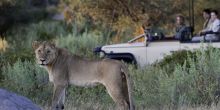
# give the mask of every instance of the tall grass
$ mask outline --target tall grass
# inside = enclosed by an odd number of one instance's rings
[[[65,27],[65,26],[62,22],[48,21],[42,21],[40,22],[29,24],[22,26],[17,25],[19,26],[14,27],[7,33],[6,40],[10,43],[10,47],[13,48],[31,48],[31,43],[35,40],[49,40],[54,39],[59,36],[67,34],[68,32]]]
[[[93,49],[97,46],[103,44],[104,42],[102,34],[98,33],[90,33],[84,32],[84,33],[80,35],[76,35],[73,33],[66,36],[62,36],[57,39],[56,41],[58,46],[63,47],[61,48],[66,48],[72,52],[72,53],[83,56],[90,57],[94,57]]]
[[[0,39],[0,52],[4,52],[8,47],[9,46],[6,40],[1,38]]]
[[[179,65],[177,61],[175,66],[168,68],[174,68],[173,71],[167,70],[166,68],[158,66],[149,67],[144,70],[131,70],[133,78],[135,82],[135,90],[136,100],[140,106],[151,107],[155,107],[160,109],[166,106],[173,108],[173,109],[178,108],[184,105],[209,105],[216,102],[216,93],[219,89],[219,79],[220,75],[219,71],[220,71],[218,66],[220,63],[219,50],[214,49],[210,48],[208,51],[202,50],[196,51],[195,54],[196,54],[195,58],[187,57],[184,64],[180,64]],[[187,63],[185,62],[189,62],[189,67]]]
[[[2,67],[1,76],[2,74],[3,78],[1,81],[0,86],[2,87],[10,90],[28,97],[38,102],[45,100],[50,96],[50,93],[48,87],[49,87],[48,82],[48,78],[47,74],[45,70],[40,68],[39,66],[34,63],[29,61],[25,61],[23,62],[20,60],[17,61],[17,62],[12,65],[9,64]]]

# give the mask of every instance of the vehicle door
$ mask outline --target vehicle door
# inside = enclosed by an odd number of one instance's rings
[[[181,49],[180,46],[180,42],[178,41],[165,41],[163,42],[151,42],[147,47],[147,62],[148,64],[152,64],[156,62],[156,61],[160,61],[162,59],[167,55],[169,55],[173,53],[175,51],[177,51]]]

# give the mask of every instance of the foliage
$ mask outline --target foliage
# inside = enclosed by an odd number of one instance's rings
[[[5,34],[8,30],[9,29],[15,25],[20,24],[26,24],[32,22],[37,22],[47,17],[48,17],[48,11],[43,7],[34,7],[32,3],[34,1],[32,0],[1,0],[0,3],[0,33],[1,35],[5,35]],[[40,0],[36,0],[38,1]]]
[[[116,0],[109,1],[103,0],[89,0],[85,1],[77,0],[72,1],[70,0],[63,0],[64,8],[69,7],[72,13],[74,22],[90,21],[94,25],[101,25],[106,28],[110,30],[117,31],[118,35],[115,36],[122,40],[124,36],[122,32],[128,31],[127,29],[128,27],[132,28],[129,31],[134,32],[136,27],[138,24],[150,26],[161,27],[164,31],[165,35],[169,35],[173,34],[173,31],[175,23],[175,17],[177,14],[181,14],[185,16],[187,25],[189,25],[190,18],[189,13],[189,0],[168,0],[164,1],[158,0],[128,0],[130,1]],[[219,10],[218,3],[220,1],[193,0],[194,4],[195,22],[195,32],[196,32],[202,29],[203,22],[202,11],[205,8],[210,8]],[[123,19],[128,18],[130,19]]]
[[[6,40],[1,38],[0,39],[0,52],[4,52],[8,47],[8,44]]]
[[[219,89],[219,79],[218,79],[220,75],[218,71],[219,71],[218,65],[220,64],[220,59],[218,55],[220,51],[216,49],[210,48],[209,47],[208,52],[204,50],[197,51],[194,53],[195,57],[187,56],[182,65],[181,62],[175,62],[175,65],[171,63],[171,65],[168,64],[169,68],[174,71],[167,70],[169,69],[163,67],[164,65],[159,66],[155,66],[149,67],[143,70],[132,70],[131,72],[134,80],[136,100],[143,106],[160,107],[157,109],[163,108],[164,105],[172,107],[179,107],[185,105],[198,105],[202,104],[209,105],[215,102],[216,98],[215,94]],[[173,59],[177,58],[174,54]],[[175,61],[181,61],[180,59]]]
[[[7,4],[12,4],[13,3],[12,0],[1,0],[0,2],[0,6],[3,6]]]
[[[12,50],[8,51],[8,50],[5,52],[0,54],[1,60],[0,58],[0,63],[1,63],[0,67],[2,67],[2,65],[13,64],[19,59],[22,61],[29,60],[27,61],[31,61],[35,60],[33,58],[33,53],[30,49],[24,48],[17,48],[16,50]]]
[[[69,32],[65,30],[67,29],[66,28],[65,26],[62,22],[50,21],[41,21],[41,22],[24,25],[19,25],[14,27],[10,30],[7,32],[7,36],[6,40],[10,43],[10,46],[17,47],[27,47],[31,48],[31,42],[35,40],[50,40],[55,39],[55,38],[60,36],[61,35],[65,35]],[[18,43],[15,42],[19,42],[19,44],[20,45],[15,45],[18,44]]]
[[[199,60],[198,55],[202,55],[205,54],[205,56],[209,57],[207,58],[211,57],[210,54],[213,51],[218,51],[219,49],[217,48],[209,47],[209,49],[206,49],[202,51],[203,52],[205,53],[201,53],[201,51],[202,50],[196,50],[192,51],[186,50],[181,50],[173,53],[173,54],[165,56],[162,60],[153,64],[153,66],[158,66],[162,68],[167,69],[165,70],[169,72],[167,73],[172,73],[174,70],[175,69],[171,67],[175,67],[177,64],[183,66],[185,64],[187,68],[190,67],[190,63],[193,61],[194,62]],[[190,58],[191,58],[191,60],[186,60]],[[200,48],[204,49],[203,47]]]
[[[184,65],[185,63],[188,68],[190,63],[187,59],[187,58],[191,58],[194,59],[193,61],[197,60],[194,58],[196,58],[196,53],[200,51],[193,51],[181,50],[176,52],[175,52],[170,55],[165,56],[163,59],[163,60],[160,61],[153,64],[155,66],[157,66],[165,69],[169,72],[167,73],[171,73],[173,72],[175,68],[172,67],[175,67],[177,64],[182,66],[183,65]]]
[[[4,65],[2,69],[2,76],[5,78],[0,82],[1,87],[9,89],[13,91],[21,94],[25,96],[29,97],[33,99],[33,97],[35,101],[39,101],[39,102],[46,99],[50,96],[50,92],[49,91],[47,81],[48,83],[48,77],[46,71],[42,69],[37,65],[29,61],[24,61],[18,60],[13,65],[7,64],[9,65]],[[43,91],[45,92],[42,92]]]
[[[89,58],[94,57],[93,49],[98,45],[99,45],[103,44],[104,40],[102,38],[102,34],[100,33],[89,33],[85,32],[81,35],[78,35],[78,36],[73,33],[66,36],[62,36],[60,37],[56,40],[58,45],[59,46],[65,48],[66,48],[72,52],[72,53],[82,56],[91,57]]]

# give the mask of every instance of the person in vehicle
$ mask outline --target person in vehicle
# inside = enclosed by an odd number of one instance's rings
[[[210,16],[211,16],[210,21],[209,19],[210,24],[207,24],[207,27],[203,29],[200,33],[200,36],[198,37],[193,37],[192,41],[199,41],[203,40],[208,41],[215,41],[219,40],[219,35],[218,33],[220,29],[220,20],[218,18],[218,12],[216,10],[212,10]]]
[[[205,32],[200,33],[205,35],[205,40],[209,40],[207,41],[213,40],[214,41],[219,40],[219,34],[216,33],[219,32],[220,28],[220,20],[218,18],[218,12],[216,10],[212,10],[214,11],[211,11],[211,17],[210,21],[212,22],[210,26],[204,31]]]
[[[210,13],[211,15],[211,10],[209,9],[204,9],[203,12],[203,17],[205,21],[203,25],[203,27],[202,31],[207,29],[210,25],[211,24],[211,20],[210,19],[211,17]]]
[[[209,9],[204,9],[202,15],[203,13],[203,17],[205,21],[203,25],[203,27],[201,31],[199,31],[199,33],[191,39],[193,40],[191,41],[200,41],[204,39],[203,37],[205,36],[201,36],[202,32],[203,32],[208,29],[209,26],[210,28],[211,23],[211,19],[210,21],[211,16],[210,13],[211,15],[211,10]]]
[[[183,41],[187,40],[189,36],[188,33],[188,29],[185,23],[185,19],[184,16],[183,16],[179,14],[176,16],[176,25],[174,38],[177,40]]]

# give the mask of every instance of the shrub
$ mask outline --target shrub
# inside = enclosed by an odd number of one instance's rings
[[[196,52],[198,51],[179,50],[181,51],[177,51],[170,55],[166,56],[160,61],[153,64],[154,66],[158,66],[162,68],[165,68],[168,73],[172,73],[173,72],[175,67],[177,64],[182,65],[183,65],[185,62],[188,68],[190,62],[186,59],[188,58],[192,58],[193,62],[195,58],[196,61],[195,56],[196,58]]]
[[[81,35],[76,36],[74,33],[73,33],[66,36],[61,36],[61,37],[57,39],[57,44],[61,47],[66,48],[72,52],[73,53],[81,56],[94,57],[93,50],[92,52],[93,48],[94,48],[99,45],[102,44],[103,40],[101,34],[93,33],[89,33],[85,32]]]
[[[20,60],[18,60],[18,61],[11,65],[10,64],[6,65],[3,66],[2,73],[3,79],[0,84],[1,86],[2,87],[21,94],[30,98],[36,101],[40,101],[44,100],[47,101],[48,97],[49,97],[51,92],[47,91],[50,89],[48,89],[49,85],[47,84],[48,80],[47,74],[46,73],[44,69],[42,69],[38,66],[29,61],[25,61],[23,62]]]
[[[218,65],[220,64],[219,49],[215,49],[210,47],[206,50],[203,49],[192,52],[183,51],[175,53],[167,57],[163,60],[157,64],[153,65],[154,66],[149,66],[144,69],[140,70],[135,68],[131,66],[129,68],[131,76],[134,82],[134,91],[135,99],[138,109],[154,108],[159,109],[163,109],[164,107],[169,108],[176,109],[186,105],[194,106],[195,105],[209,105],[215,102],[216,95],[215,94],[219,89],[218,85],[218,80],[220,75]],[[184,53],[182,59],[178,58],[181,56],[180,52]],[[171,60],[165,59],[167,58]]]
[[[21,26],[19,25],[10,30],[7,34],[7,38],[6,39],[9,43],[9,45],[15,48],[20,47],[27,47],[31,48],[31,45],[32,41],[37,40],[50,40],[54,39],[59,36],[64,35],[68,34],[67,33],[66,28],[65,30],[65,25],[61,23],[63,22],[50,21],[42,21],[38,23],[35,23],[27,25],[23,25]],[[18,43],[19,41],[19,45]]]
[[[32,0],[1,0],[0,3],[0,34],[5,34],[8,30],[9,29],[14,26],[19,24],[23,24],[28,23],[39,21],[46,18],[47,17],[49,12],[43,7],[35,7],[30,4],[34,1]]]

